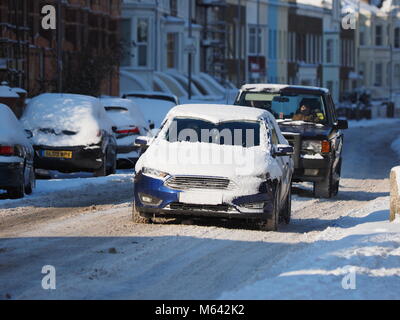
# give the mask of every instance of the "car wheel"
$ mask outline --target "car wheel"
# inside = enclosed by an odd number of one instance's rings
[[[30,180],[28,184],[25,189],[25,193],[28,195],[32,194],[34,186],[35,186],[35,176],[34,172],[31,171],[31,175]]]
[[[112,175],[116,173],[117,166],[117,162],[116,155],[114,155],[112,164],[111,165],[107,173],[107,175]]]
[[[317,198],[324,198],[328,199],[332,197],[333,193],[333,187],[332,170],[330,170],[330,172],[328,176],[324,181],[318,182],[314,182],[314,197]]]
[[[103,177],[107,175],[107,152],[106,152],[102,159],[102,164],[100,168],[94,172],[95,177]]]
[[[23,173],[22,182],[20,186],[12,188],[7,189],[9,198],[14,199],[20,199],[24,197],[25,193],[25,186],[24,171]]]
[[[270,218],[260,224],[260,229],[263,231],[276,231],[278,230],[279,218],[279,185],[277,185],[274,194],[274,196],[273,211]]]
[[[151,223],[151,219],[148,217],[142,216],[140,212],[138,211],[136,207],[135,202],[133,203],[132,212],[132,221],[136,224],[149,224]]]
[[[289,224],[291,220],[291,196],[292,183],[290,183],[290,184],[287,197],[286,196],[285,204],[281,211],[280,218],[281,221],[287,223],[285,224]]]

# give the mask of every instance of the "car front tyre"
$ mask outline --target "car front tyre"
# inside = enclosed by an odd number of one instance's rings
[[[327,199],[332,198],[332,197],[334,193],[334,187],[332,174],[332,170],[330,170],[330,172],[328,176],[324,181],[318,182],[314,182],[314,197],[317,198],[323,198]]]
[[[292,183],[290,183],[290,184],[287,197],[286,198],[284,207],[282,208],[280,217],[282,222],[289,224],[291,220],[291,198],[292,196],[291,191],[292,187]]]
[[[279,185],[277,185],[275,193],[274,191],[273,210],[270,217],[265,221],[261,222],[260,226],[260,230],[265,231],[276,231],[278,230],[279,218]]]

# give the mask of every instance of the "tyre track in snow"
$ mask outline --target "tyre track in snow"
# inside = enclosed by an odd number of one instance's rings
[[[237,289],[255,282],[266,276],[273,277],[277,275],[276,264],[281,263],[285,268],[285,258],[288,254],[302,250],[317,238],[320,232],[339,223],[342,216],[365,205],[368,201],[388,195],[389,189],[388,177],[390,168],[398,162],[389,144],[400,134],[399,124],[389,124],[384,127],[351,129],[346,133],[341,191],[337,198],[330,200],[319,200],[310,198],[312,188],[306,184],[296,185],[293,206],[293,220],[290,225],[281,227],[280,232],[264,232],[246,229],[246,225],[235,223],[202,221],[193,225],[162,224],[146,225],[135,225],[130,220],[130,209],[131,188],[129,184],[81,191],[72,191],[71,196],[47,200],[58,208],[37,208],[35,203],[19,208],[0,209],[0,300],[7,294],[13,298],[80,298],[183,299],[216,299],[224,292]],[[45,263],[57,266],[57,279],[59,286],[53,293],[40,289],[41,268]],[[91,207],[101,199],[102,205]],[[117,189],[124,191],[116,198]]]

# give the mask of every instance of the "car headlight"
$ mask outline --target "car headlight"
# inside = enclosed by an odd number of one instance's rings
[[[305,140],[302,143],[302,150],[307,151],[311,151],[315,153],[321,153],[322,151],[322,146],[321,141],[317,141]]]
[[[142,172],[144,175],[160,179],[163,179],[170,175],[169,174],[155,169],[143,167]]]

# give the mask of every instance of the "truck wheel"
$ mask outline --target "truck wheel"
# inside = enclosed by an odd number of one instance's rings
[[[133,203],[132,212],[132,221],[136,224],[149,224],[151,223],[151,219],[147,217],[142,217],[140,213],[137,209],[135,203]]]
[[[290,183],[289,189],[287,197],[285,201],[285,204],[281,211],[280,216],[280,220],[281,220],[287,224],[289,224],[291,220],[291,195],[292,183]]]
[[[319,198],[326,198],[328,199],[332,197],[333,193],[333,186],[332,175],[331,170],[328,176],[324,181],[318,182],[314,182],[314,197]]]
[[[279,186],[276,186],[276,191],[274,192],[274,196],[273,211],[271,217],[265,221],[261,222],[260,226],[260,230],[265,231],[276,231],[278,230],[279,218],[279,193],[278,195],[279,190]]]

